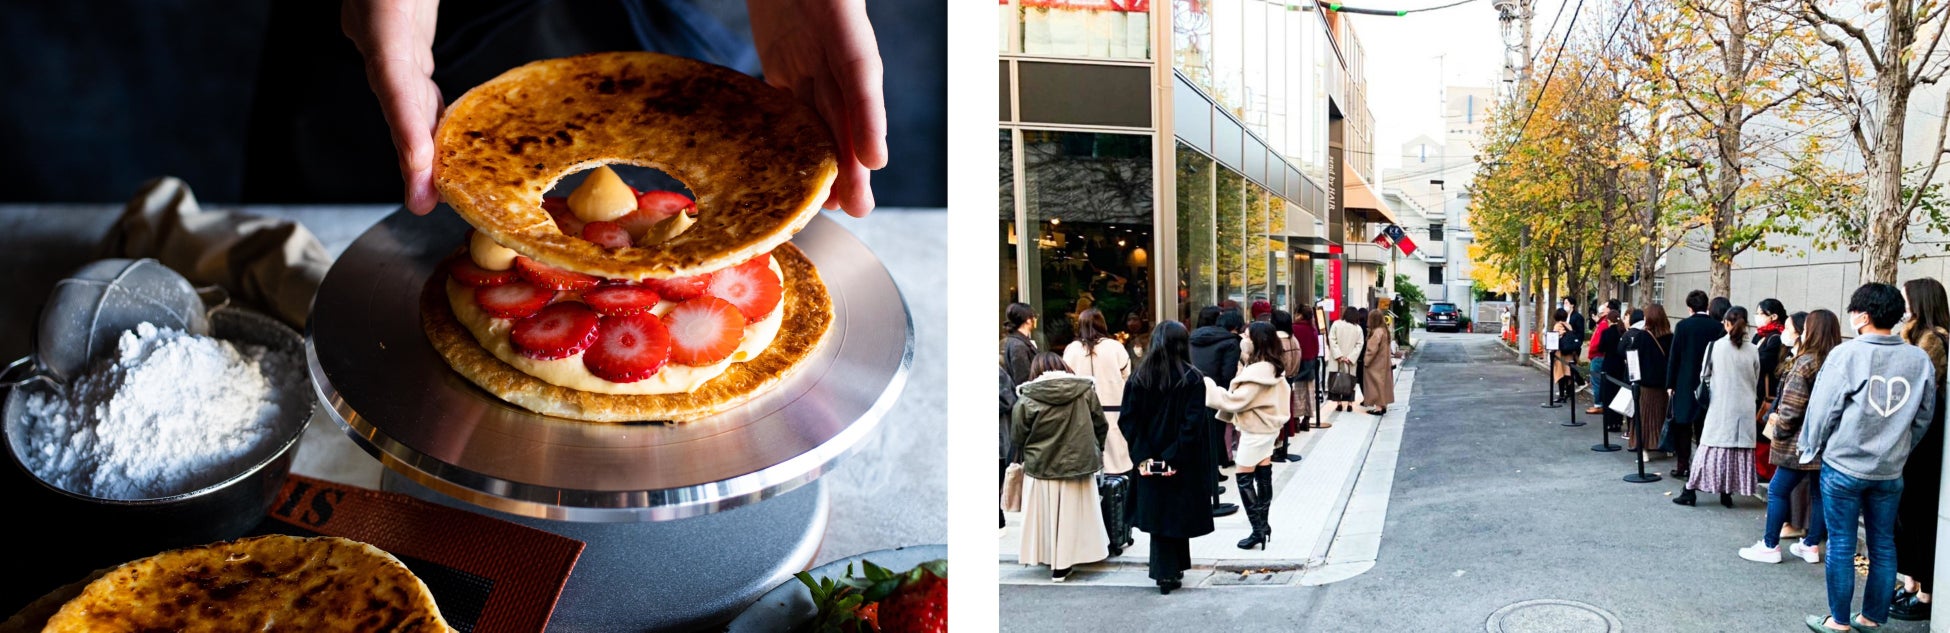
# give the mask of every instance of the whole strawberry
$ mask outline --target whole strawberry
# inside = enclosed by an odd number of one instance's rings
[[[945,633],[947,629],[947,564],[945,560],[935,560],[917,566],[902,576],[897,588],[879,601],[878,619],[882,633]]]

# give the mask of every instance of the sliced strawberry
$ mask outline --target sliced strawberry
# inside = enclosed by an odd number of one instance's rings
[[[501,271],[490,271],[482,268],[466,257],[462,257],[452,260],[449,264],[449,272],[453,279],[462,284],[472,287],[478,287],[496,286],[516,281],[518,277],[517,273],[512,269]]]
[[[583,365],[597,377],[613,382],[622,383],[639,381],[656,374],[672,356],[671,337],[663,322],[652,314],[601,317],[595,344],[583,353]]]
[[[746,320],[735,306],[717,297],[700,297],[675,306],[661,318],[672,336],[671,360],[680,364],[694,366],[710,365],[728,357],[742,342]]]
[[[669,191],[654,190],[639,193],[637,209],[617,220],[629,232],[633,239],[638,239],[654,225],[680,212],[696,214],[695,204],[692,199],[680,193]]]
[[[525,257],[519,256],[514,259],[514,270],[518,271],[521,277],[541,287],[553,290],[579,290],[595,286],[602,278],[557,268]]]
[[[646,287],[630,285],[601,285],[582,293],[582,300],[598,313],[604,316],[621,316],[648,312],[660,301],[660,297],[652,290]]]
[[[783,291],[780,280],[767,266],[770,257],[760,256],[739,265],[713,273],[707,286],[708,294],[726,301],[737,307],[748,321],[756,321],[770,314],[780,303]]]
[[[568,357],[582,352],[596,341],[599,316],[584,304],[572,302],[550,304],[535,314],[517,321],[510,331],[510,338],[516,350],[526,357],[538,360],[554,360]]]
[[[667,279],[646,279],[641,282],[644,286],[654,290],[660,297],[675,301],[685,301],[706,295],[711,274]]]
[[[608,248],[624,248],[632,246],[634,242],[630,234],[620,225],[614,222],[600,221],[589,223],[584,226],[580,238]]]
[[[527,317],[537,313],[555,297],[555,291],[537,286],[528,282],[516,281],[507,284],[477,289],[475,296],[475,303],[492,317],[517,319]]]
[[[575,215],[568,206],[566,197],[544,197],[542,207],[551,215],[562,234],[569,236],[581,236],[586,223]]]

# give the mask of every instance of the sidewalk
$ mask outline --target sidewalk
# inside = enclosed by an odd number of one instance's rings
[[[1396,391],[1399,401],[1381,418],[1359,412],[1326,412],[1324,419],[1334,426],[1295,435],[1290,446],[1305,458],[1302,462],[1273,464],[1274,500],[1269,513],[1275,536],[1265,550],[1239,550],[1235,544],[1251,532],[1244,512],[1214,519],[1214,533],[1191,540],[1192,570],[1187,572],[1186,587],[1241,584],[1316,585],[1348,579],[1371,568],[1378,553],[1404,420],[1408,413],[1415,371],[1406,361],[1396,367]],[[1099,563],[1078,566],[1065,585],[1147,585],[1148,537],[1143,531],[1133,531],[1134,543],[1121,555]],[[1021,514],[1009,514],[1009,525],[998,542],[1002,584],[1050,584],[1048,567],[1019,565]],[[1224,502],[1239,503],[1231,469],[1226,469]]]

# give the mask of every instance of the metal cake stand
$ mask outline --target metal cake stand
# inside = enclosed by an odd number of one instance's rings
[[[632,630],[688,628],[722,621],[760,593],[811,564],[829,509],[822,485],[794,493],[830,470],[876,428],[901,391],[913,353],[913,330],[903,297],[882,264],[856,237],[825,216],[816,218],[792,240],[817,267],[832,297],[834,319],[826,342],[779,386],[731,412],[689,423],[595,424],[538,415],[503,402],[456,374],[428,342],[420,321],[419,296],[436,265],[460,245],[468,226],[444,206],[425,218],[397,210],[356,239],[328,272],[315,299],[307,340],[309,372],[327,412],[360,446],[388,467],[383,488],[490,514],[587,542],[558,605],[550,630]]]

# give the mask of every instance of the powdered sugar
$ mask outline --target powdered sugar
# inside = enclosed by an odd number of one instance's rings
[[[65,490],[110,499],[150,499],[191,492],[234,476],[274,450],[275,430],[287,400],[278,389],[298,377],[298,360],[289,354],[143,324],[119,338],[116,358],[98,366],[69,385],[64,396],[44,389],[26,397],[25,462],[37,476]]]

